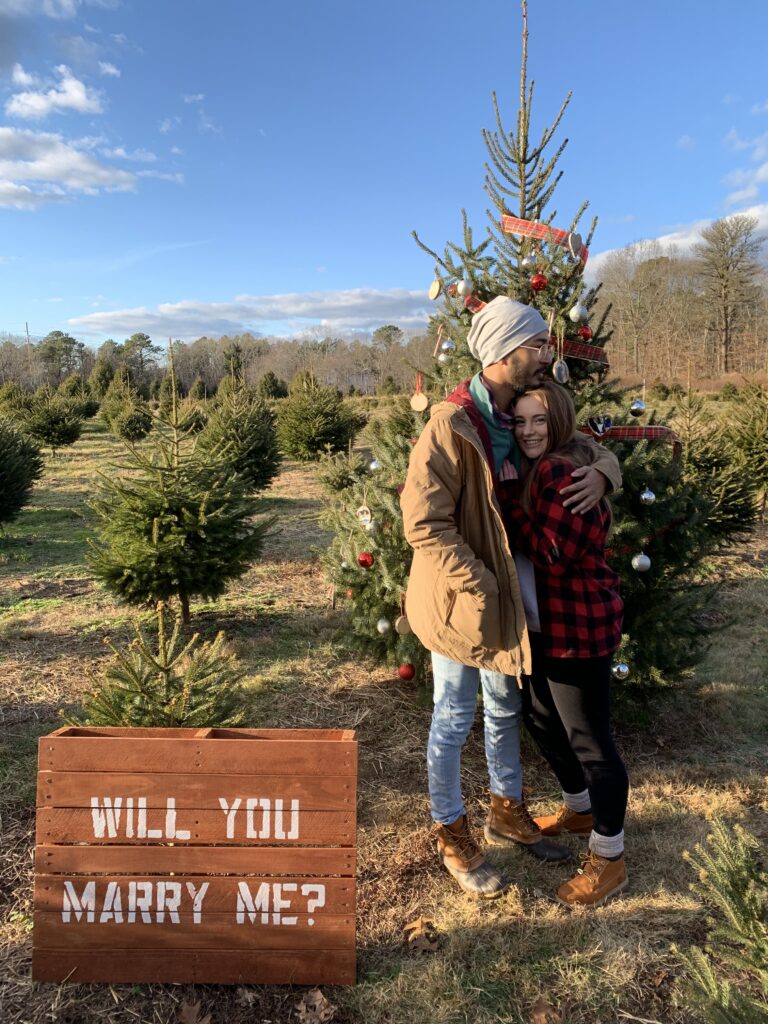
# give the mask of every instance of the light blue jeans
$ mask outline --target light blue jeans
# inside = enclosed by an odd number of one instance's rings
[[[522,775],[519,732],[522,709],[521,692],[515,678],[502,673],[466,666],[433,652],[431,656],[434,681],[434,706],[427,750],[428,779],[433,820],[442,824],[451,824],[467,812],[461,794],[460,771],[461,752],[474,720],[479,687],[482,683],[486,756],[492,793],[520,801],[522,797]]]

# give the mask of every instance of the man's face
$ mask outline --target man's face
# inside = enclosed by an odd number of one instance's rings
[[[526,388],[537,387],[541,385],[547,375],[552,359],[552,351],[539,353],[544,345],[551,349],[548,331],[543,331],[527,340],[502,361],[508,366],[508,382],[517,389],[522,390]]]

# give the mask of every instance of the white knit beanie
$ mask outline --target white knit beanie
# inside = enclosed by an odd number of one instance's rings
[[[535,308],[504,296],[497,296],[475,315],[468,336],[468,346],[473,356],[481,362],[483,368],[499,361],[530,338],[548,330],[545,320]]]

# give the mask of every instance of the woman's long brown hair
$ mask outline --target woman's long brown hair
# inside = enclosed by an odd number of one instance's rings
[[[540,401],[547,415],[548,438],[546,451],[534,461],[525,481],[521,494],[521,503],[527,514],[531,516],[531,489],[533,481],[537,475],[542,458],[556,459],[571,464],[574,468],[593,464],[596,457],[595,447],[589,443],[585,436],[577,431],[575,407],[570,393],[563,387],[553,381],[546,381],[539,387],[525,392],[521,397],[533,397]],[[610,505],[603,499],[605,505],[610,512]]]

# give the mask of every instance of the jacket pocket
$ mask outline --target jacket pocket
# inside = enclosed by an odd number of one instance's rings
[[[488,594],[478,591],[464,591],[460,592],[450,591],[449,598],[447,624],[461,639],[468,647],[480,647],[495,650],[500,648],[501,642],[499,592]]]

